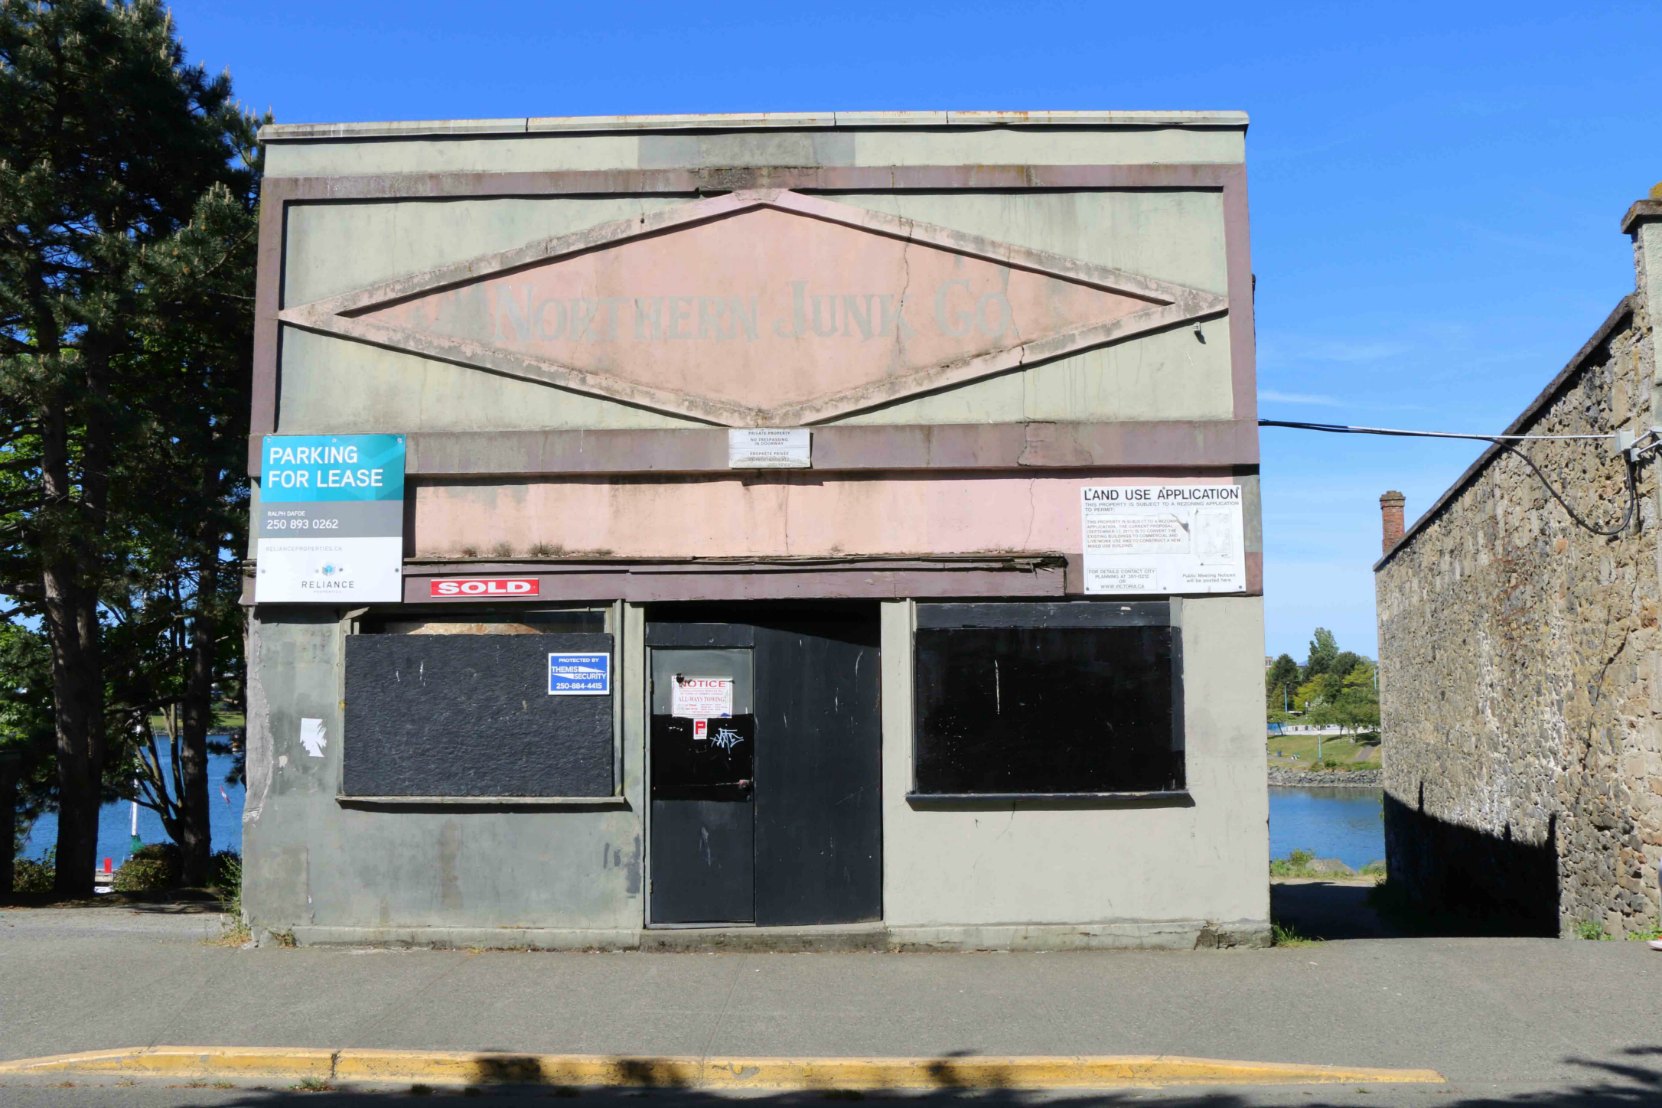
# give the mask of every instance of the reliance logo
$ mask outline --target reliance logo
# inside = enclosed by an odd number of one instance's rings
[[[478,598],[528,597],[539,595],[540,583],[539,578],[454,578],[429,581],[429,596],[435,598],[455,598],[459,597]]]

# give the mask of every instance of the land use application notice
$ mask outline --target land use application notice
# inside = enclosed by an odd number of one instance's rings
[[[1239,485],[1176,484],[1140,486],[1088,486],[1082,489],[1083,572],[1085,593],[1110,594],[1233,592],[1246,589],[1243,510]]]
[[[257,540],[256,603],[396,602],[402,600],[402,579],[405,443],[402,435],[341,435],[337,436],[265,436],[262,447],[259,501],[253,517]]]

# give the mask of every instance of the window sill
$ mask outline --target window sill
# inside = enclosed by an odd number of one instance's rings
[[[595,797],[456,796],[370,796],[341,794],[335,798],[341,807],[378,809],[385,808],[422,809],[432,808],[493,810],[508,808],[585,810],[628,809],[629,803],[625,796]]]
[[[909,792],[905,800],[914,808],[957,809],[963,810],[1009,806],[1017,808],[1042,809],[1046,808],[1069,809],[1149,807],[1194,807],[1194,800],[1187,789],[1148,791],[1045,793],[1025,792],[1001,793],[927,793]]]

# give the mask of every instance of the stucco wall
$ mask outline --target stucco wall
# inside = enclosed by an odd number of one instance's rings
[[[1657,866],[1662,857],[1662,591],[1658,576],[1656,460],[1640,465],[1638,524],[1614,539],[1577,527],[1522,461],[1501,454],[1396,551],[1377,573],[1389,879],[1429,903],[1502,918],[1527,930],[1569,933],[1588,920],[1618,934],[1657,926]],[[1565,434],[1647,428],[1655,422],[1655,361],[1643,299],[1634,297],[1635,309],[1581,360],[1523,433]],[[1536,443],[1524,447],[1585,518],[1607,528],[1619,519],[1626,501],[1621,465],[1610,443]]]
[[[863,123],[844,114],[842,119],[780,120],[769,127],[709,134],[725,122],[720,116],[685,122],[686,130],[643,130],[638,124],[613,132],[566,130],[560,123],[594,126],[590,121],[459,121],[441,126],[481,132],[452,138],[416,123],[352,128],[344,137],[292,140],[296,134],[322,132],[325,128],[273,128],[266,165],[268,176],[392,174],[444,171],[481,172],[802,165],[894,166],[928,164],[1132,164],[1231,163],[1243,160],[1245,117],[1232,113],[1193,113],[1188,121],[1175,114],[1125,113],[1087,129],[1076,113],[1071,120],[1016,119],[1013,112],[983,128],[952,126],[943,112],[936,127],[916,125],[916,113],[874,113]]]
[[[1079,552],[1081,484],[1180,480],[1243,485],[1249,594],[1261,577],[1241,115],[939,119],[880,115],[824,120],[616,122],[520,120],[271,130],[266,165],[278,200],[263,225],[256,433],[396,432],[470,456],[468,466],[411,471],[405,555],[441,559],[448,573],[538,572],[579,558],[621,567],[672,561],[684,578],[674,599],[722,595],[758,559]],[[611,387],[670,361],[632,348],[591,378],[524,374],[459,347],[342,330],[302,306],[438,267],[474,264],[429,280],[449,291],[495,270],[481,256],[624,219],[606,234],[662,244],[668,220],[714,226],[709,205],[784,187],[803,208],[796,216],[859,244],[789,258],[888,299],[949,287],[945,266],[999,272],[1013,321],[1081,290],[1183,310],[1111,337],[1102,304],[992,346],[906,360],[949,332],[894,339],[877,376],[824,387],[895,385],[799,416],[821,429],[845,464],[801,471],[729,473],[716,411]],[[253,926],[310,939],[630,945],[643,925],[644,610],[625,603],[616,648],[623,701],[623,803],[576,807],[420,804],[374,809],[340,803],[342,613],[262,606],[251,625],[246,902]],[[1029,805],[1018,811],[915,811],[910,805],[910,601],[884,605],[885,925],[921,945],[1175,945],[1262,940],[1267,934],[1267,799],[1259,731],[1262,600],[1250,594],[1183,602],[1189,806]],[[712,261],[765,254],[748,231],[676,256],[696,287]],[[806,347],[755,363],[864,373],[879,360]],[[733,352],[698,347],[697,384],[738,388]],[[298,743],[300,718],[321,718],[335,741],[314,759]],[[763,296],[806,283],[774,261],[757,268]],[[941,595],[939,585],[902,594],[865,571],[864,596]],[[713,441],[709,459],[688,444],[700,426]],[[1043,296],[1017,293],[1038,274],[1051,283]],[[596,236],[566,258],[607,253]],[[523,434],[549,435],[547,457]],[[522,255],[515,275],[541,264]]]
[[[693,420],[291,327],[283,327],[278,431],[290,433],[566,428],[653,428],[699,425]],[[388,279],[687,202],[687,198],[653,196],[292,204],[285,234],[284,304],[298,306]],[[828,422],[873,423],[974,423],[1033,420],[1229,419],[1234,413],[1229,316],[1097,348]],[[1150,189],[1031,193],[837,194],[836,201],[1214,292],[1228,291],[1222,201],[1217,191]]]
[[[572,478],[496,484],[484,482],[424,485],[414,490],[414,551],[417,556],[442,558],[560,556],[640,558],[833,557],[846,554],[1080,553],[1080,489],[1087,485],[1147,483],[1145,478],[1066,474],[1021,475],[952,473],[865,476],[798,474],[787,471],[762,476],[617,480]],[[1261,552],[1256,476],[1201,478],[1203,483],[1242,484],[1247,502],[1245,551]]]
[[[245,911],[257,933],[292,931],[303,940],[399,941],[419,931],[422,942],[513,942],[515,930],[541,930],[539,942],[575,945],[629,943],[642,924],[642,706],[644,698],[642,611],[630,608],[617,635],[623,734],[623,804],[570,806],[422,805],[365,808],[343,805],[338,798],[344,744],[342,662],[345,629],[335,609],[262,611],[249,621],[248,789],[244,820]],[[322,719],[328,740],[320,757],[312,757],[299,741],[300,719]]]
[[[1047,924],[1130,925],[1125,935],[1170,929],[1191,936],[1205,928],[1235,941],[1262,941],[1268,931],[1268,801],[1258,709],[1262,701],[1262,601],[1258,598],[1191,598],[1181,601],[1187,782],[1193,805],[1018,804],[915,807],[905,799],[913,784],[911,637],[915,606],[904,600],[883,605],[884,811],[884,916],[892,930],[925,934],[944,925],[1021,928]]]

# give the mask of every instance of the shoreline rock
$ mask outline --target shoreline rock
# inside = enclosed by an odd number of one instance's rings
[[[1269,786],[1303,787],[1382,788],[1382,770],[1320,771],[1303,771],[1269,767],[1267,771]]]

